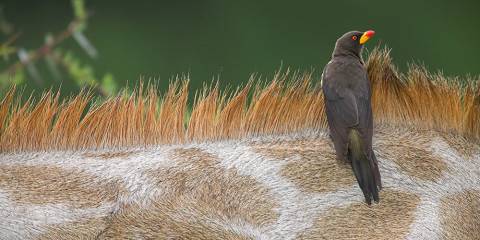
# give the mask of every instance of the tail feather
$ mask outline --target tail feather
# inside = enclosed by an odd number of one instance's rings
[[[378,166],[378,162],[374,153],[372,149],[370,156],[372,157],[373,163],[374,175],[376,184],[379,190],[383,189],[382,188],[381,178]]]
[[[378,203],[379,201],[379,196],[378,192],[381,185],[379,177],[378,166],[374,163],[373,159],[369,159],[365,153],[363,149],[363,142],[358,131],[354,129],[351,129],[349,135],[348,157],[351,163],[352,167],[354,173],[358,183],[364,195],[367,204],[371,204],[372,199]]]

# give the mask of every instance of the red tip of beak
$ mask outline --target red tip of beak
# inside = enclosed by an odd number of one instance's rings
[[[375,31],[371,30],[369,30],[364,33],[367,37],[372,37],[375,33]]]

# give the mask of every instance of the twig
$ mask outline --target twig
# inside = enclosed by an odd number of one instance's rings
[[[41,58],[48,54],[54,47],[62,42],[66,39],[70,37],[75,31],[77,26],[81,24],[84,20],[76,19],[69,24],[66,30],[65,30],[54,37],[53,36],[53,40],[44,44],[33,52],[34,53],[29,54],[27,58],[23,61],[19,61],[13,64],[6,68],[6,70],[2,71],[2,74],[10,74],[14,73],[19,69],[24,67],[28,64]]]

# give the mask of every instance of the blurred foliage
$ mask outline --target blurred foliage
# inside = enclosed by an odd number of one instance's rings
[[[25,75],[24,71],[18,71],[14,74],[10,75],[6,73],[4,73],[0,74],[0,94],[2,97],[5,92],[5,90],[8,90],[11,86],[16,85],[20,85],[25,82]]]
[[[5,69],[0,70],[0,93],[3,94],[13,85],[20,86],[27,83],[26,73],[35,81],[34,85],[38,88],[43,88],[47,87],[43,81],[44,78],[36,66],[43,60],[48,70],[47,77],[59,81],[66,79],[71,80],[79,89],[86,88],[94,89],[96,93],[104,97],[112,95],[118,91],[118,87],[112,73],[105,73],[101,78],[97,78],[93,64],[83,62],[75,55],[73,51],[59,47],[64,41],[71,38],[75,40],[82,49],[93,59],[97,57],[97,52],[95,48],[84,34],[87,29],[88,12],[85,6],[85,0],[71,0],[71,4],[74,18],[68,25],[64,31],[56,35],[49,33],[45,33],[45,42],[35,50],[28,51],[24,48],[20,46],[16,46],[15,42],[21,34],[20,32],[15,32],[14,26],[6,20],[3,14],[2,8],[0,8],[0,29],[3,35],[7,36],[7,40],[0,45],[0,55],[7,64]],[[19,58],[14,60],[15,53]]]
[[[78,58],[76,58],[72,52],[68,52],[63,55],[62,61],[71,77],[74,79],[77,85],[82,87],[95,86],[100,87],[104,95],[111,95],[117,92],[118,88],[112,74],[108,73],[104,75],[101,81],[97,80],[95,76],[93,66],[86,64],[82,64]]]
[[[72,4],[74,12],[74,15],[81,23],[77,28],[78,31],[82,31],[86,29],[87,21],[86,23],[87,17],[87,12],[85,8],[85,1],[83,0],[72,0]]]
[[[5,43],[0,46],[0,54],[3,58],[3,60],[7,61],[9,60],[9,56],[17,51],[18,50],[14,47],[9,46],[9,43]]]
[[[112,95],[118,91],[118,86],[112,74],[110,73],[108,73],[104,75],[101,81],[101,85],[106,94],[111,95]]]

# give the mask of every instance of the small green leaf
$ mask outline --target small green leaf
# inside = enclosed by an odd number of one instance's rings
[[[77,31],[83,31],[86,27],[87,12],[85,6],[85,1],[83,0],[72,0],[72,5],[75,17],[77,19],[80,21],[76,28]]]
[[[0,74],[0,88],[3,90],[8,89],[12,86],[15,85],[19,85],[23,84],[26,80],[25,75],[25,73],[23,69],[19,69],[21,70],[17,70],[15,74],[8,74],[6,73]]]
[[[14,47],[11,47],[7,45],[0,45],[0,56],[2,56],[6,62],[7,60],[8,62],[10,55],[15,53],[18,50]]]
[[[108,73],[103,76],[101,84],[102,89],[109,95],[113,95],[118,91],[118,87],[116,82],[115,81],[113,75],[110,73]]]
[[[92,86],[98,83],[97,82],[92,67],[88,65],[81,65],[80,61],[70,52],[67,52],[64,56],[63,60],[71,77],[74,79],[78,86],[82,87],[86,85],[88,86]]]

